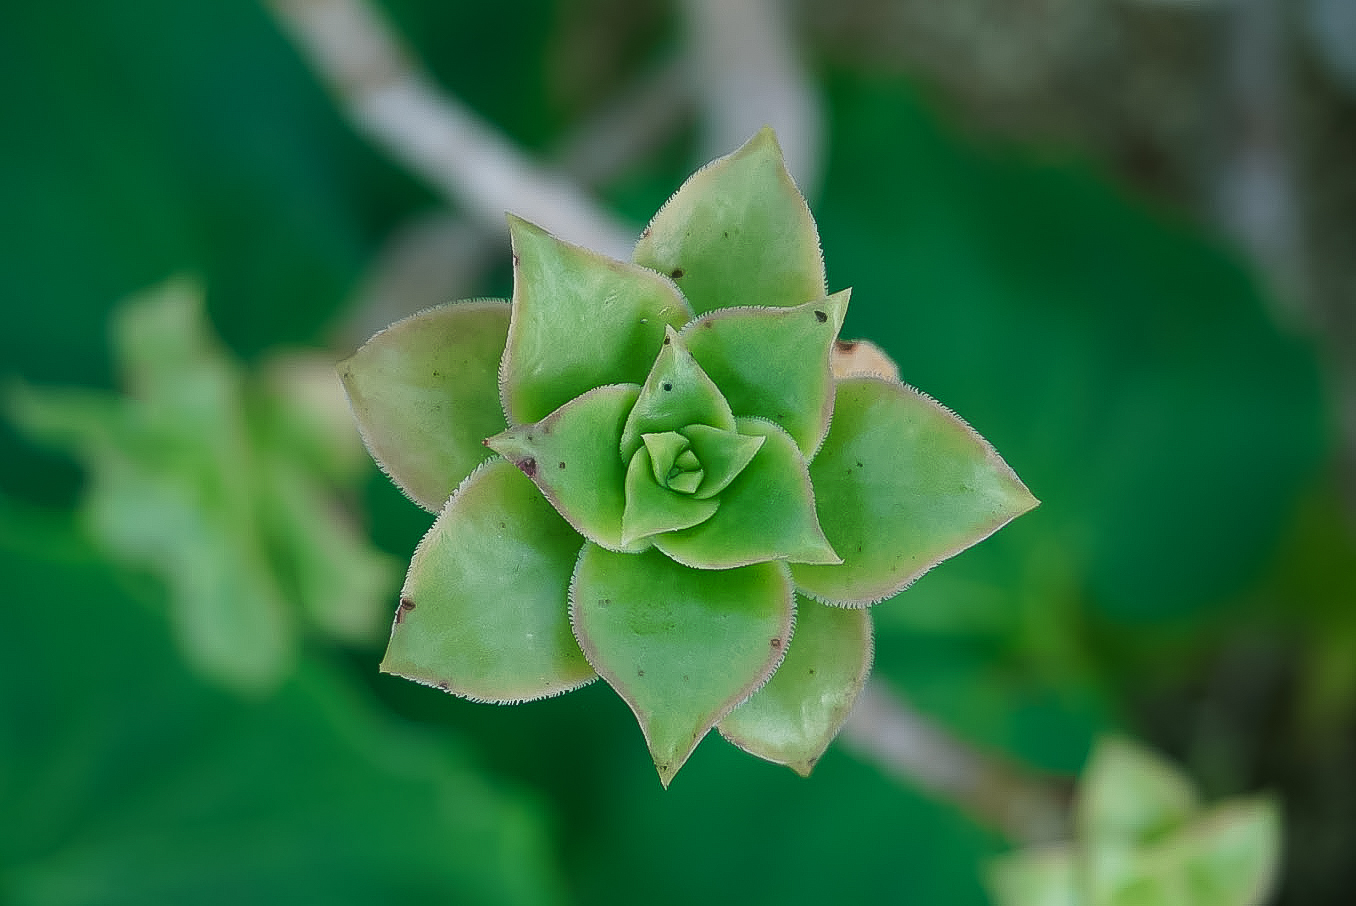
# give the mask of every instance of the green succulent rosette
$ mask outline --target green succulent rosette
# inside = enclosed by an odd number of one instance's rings
[[[712,727],[753,754],[807,773],[842,725],[871,667],[872,633],[867,606],[892,596],[939,562],[987,536],[1037,502],[989,444],[949,411],[891,376],[834,368],[849,292],[827,293],[817,228],[767,128],[739,150],[692,175],[642,233],[631,262],[612,260],[555,238],[528,222],[510,216],[514,269],[513,299],[454,303],[415,315],[376,335],[339,369],[372,456],[411,498],[439,516],[413,556],[382,669],[472,699],[508,704],[564,693],[602,676],[634,710],[665,786]]]

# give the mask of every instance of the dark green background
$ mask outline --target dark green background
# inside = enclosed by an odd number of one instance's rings
[[[1341,760],[1352,736],[1353,551],[1327,475],[1334,445],[1318,356],[1305,337],[1279,329],[1242,261],[1180,213],[1139,200],[1077,155],[988,146],[959,135],[944,107],[914,85],[838,65],[816,69],[828,116],[828,173],[815,207],[832,289],[854,287],[845,335],[874,338],[898,360],[904,378],[959,413],[996,446],[1044,505],[877,609],[877,675],[966,741],[1057,776],[1076,773],[1098,731],[1128,729],[1182,761],[1213,797],[1271,786],[1286,796],[1292,854],[1287,884],[1293,902],[1341,902],[1356,796]],[[982,860],[1008,846],[996,833],[833,746],[808,781],[739,753],[713,734],[666,792],[661,790],[630,712],[605,685],[515,709],[474,705],[375,672],[381,651],[310,647],[294,680],[267,701],[242,701],[192,676],[169,641],[160,584],[108,561],[77,525],[82,472],[0,427],[0,903],[982,903]],[[406,219],[441,206],[433,194],[352,131],[262,6],[230,0],[6,4],[0,11],[0,379],[113,387],[105,319],[120,298],[179,272],[202,276],[215,329],[246,363],[281,345],[324,346],[385,237]],[[388,2],[389,13],[447,87],[531,151],[550,147],[568,126],[679,41],[671,10],[640,3],[602,73],[560,84],[579,22],[607,4]],[[615,210],[639,225],[697,164],[691,131],[604,188]],[[405,558],[431,520],[372,472],[363,500],[376,544]],[[506,292],[502,267],[482,291]]]

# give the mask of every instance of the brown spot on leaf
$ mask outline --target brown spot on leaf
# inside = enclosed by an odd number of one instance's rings
[[[671,337],[666,336],[663,341],[663,345],[667,346],[671,344]]]
[[[642,231],[640,235],[641,240],[646,239],[651,235],[651,228],[647,225]]]
[[[537,464],[535,459],[531,457],[527,457],[517,462],[516,465],[527,477],[531,478],[535,477],[537,470]]]
[[[665,382],[661,385],[664,391],[673,391],[673,385],[669,382]]]
[[[638,668],[637,671],[637,676],[640,677],[644,677],[646,672],[642,669]]]
[[[397,625],[402,623],[406,612],[415,609],[415,603],[411,598],[405,597],[401,597],[395,616],[395,622]]]
[[[678,279],[683,277],[685,272],[682,268],[676,268],[672,270],[670,276],[674,279]]]
[[[834,345],[836,351],[846,354],[854,351],[860,343],[854,340],[853,341],[835,340]]]
[[[563,461],[559,461],[558,464],[558,468],[562,470],[566,468],[566,463]]]
[[[777,637],[770,638],[770,647],[775,650],[781,649],[783,643],[781,638]]]
[[[437,688],[443,691],[450,691],[450,685],[447,681],[437,683]]]
[[[820,323],[825,323],[828,319],[827,314],[823,311],[819,310],[815,310],[814,314]]]
[[[512,254],[512,264],[515,268],[519,266],[520,262],[520,257],[516,252]]]

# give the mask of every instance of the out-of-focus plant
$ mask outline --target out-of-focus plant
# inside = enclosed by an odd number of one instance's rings
[[[634,710],[665,786],[711,727],[755,755],[807,774],[843,722],[870,669],[873,636],[867,607],[892,596],[939,562],[987,536],[1037,502],[989,444],[952,413],[893,377],[893,365],[883,358],[863,374],[832,364],[849,292],[828,293],[816,224],[784,165],[772,131],[765,129],[741,149],[691,176],[644,230],[629,264],[557,240],[529,222],[510,217],[515,281],[512,300],[454,303],[408,318],[373,337],[340,370],[370,452],[412,499],[440,516],[414,553],[382,669],[470,698],[507,704],[562,693],[602,676]]]
[[[244,692],[267,692],[290,671],[302,626],[342,641],[370,640],[384,621],[381,600],[398,575],[392,559],[374,550],[348,518],[338,497],[368,469],[328,363],[317,355],[278,356],[250,375],[218,348],[204,315],[201,289],[181,278],[126,302],[112,322],[113,343],[126,395],[74,388],[12,387],[7,399],[10,417],[33,438],[80,458],[90,471],[84,514],[93,536],[117,557],[160,575],[169,587],[177,636],[188,661],[209,677]]]
[[[1203,809],[1195,788],[1181,772],[1157,755],[1128,740],[1108,737],[1098,744],[1081,779],[1074,808],[1075,840],[1069,844],[1017,852],[994,862],[989,873],[989,886],[999,906],[1255,906],[1264,902],[1276,881],[1280,855],[1281,825],[1279,804],[1267,794],[1233,799]]]

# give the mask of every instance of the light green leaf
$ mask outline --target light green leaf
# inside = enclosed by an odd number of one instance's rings
[[[632,260],[672,277],[698,314],[722,308],[744,305],[789,306],[824,297],[826,289],[818,232],[808,207],[786,169],[772,129],[764,128],[739,150],[704,167],[688,179],[657,214],[642,234]]]
[[[1109,737],[1099,741],[1092,753],[1080,781],[1075,817],[1078,836],[1094,847],[1108,843],[1137,845],[1154,841],[1182,827],[1199,806],[1198,796],[1192,784],[1177,768],[1155,753],[1125,738]]]
[[[509,327],[509,306],[500,301],[471,301],[441,306],[404,319],[378,333],[338,368],[364,440],[374,458],[411,500],[436,513],[461,481],[492,454],[483,446],[484,439],[503,430],[507,424],[499,404],[498,369]]]
[[[725,714],[759,687],[779,664],[791,629],[794,594],[784,565],[762,564],[718,573],[689,569],[652,550],[636,555],[614,554],[589,543],[580,556],[571,587],[571,613],[577,637],[591,664],[631,707],[642,728],[662,782],[666,787],[701,739]]]
[[[688,425],[701,424],[729,431],[735,428],[734,416],[720,391],[682,344],[675,330],[669,328],[637,401],[626,421],[621,439],[620,452],[623,460],[628,461],[642,444],[644,434],[677,431]]]
[[[654,536],[655,545],[675,560],[698,569],[724,569],[771,560],[785,560],[795,563],[838,563],[839,558],[821,530],[806,464],[793,438],[777,425],[760,419],[742,418],[737,420],[740,434],[767,438],[749,463],[719,496],[720,508],[708,520],[690,529]]]
[[[786,657],[767,684],[722,720],[717,728],[724,737],[747,752],[770,761],[786,765],[805,777],[841,728],[869,674],[873,653],[871,619],[868,610],[829,607],[799,596],[796,601],[796,624]]]
[[[568,617],[568,587],[583,540],[551,507],[534,485],[509,462],[494,460],[478,468],[453,495],[416,551],[402,591],[391,638],[381,669],[471,699],[506,703],[530,700],[565,692],[589,682],[594,675],[573,637]]]
[[[509,222],[514,254],[513,314],[503,366],[503,404],[513,423],[535,422],[586,391],[605,384],[643,382],[658,351],[668,325],[681,326],[691,318],[692,311],[673,283],[647,269],[612,259],[558,240],[531,223],[511,216]]]
[[[1212,906],[1259,906],[1273,888],[1279,872],[1282,846],[1282,834],[1280,809],[1275,799],[1268,796],[1255,796],[1227,801],[1206,811],[1184,833],[1180,842],[1181,851],[1188,854],[1186,883],[1192,902]]]
[[[746,435],[733,431],[725,431],[705,425],[689,425],[682,429],[682,433],[691,443],[690,451],[701,465],[704,475],[693,495],[699,498],[711,497],[720,493],[734,480],[760,450],[766,438],[762,435]]]
[[[719,500],[697,498],[688,493],[681,493],[656,482],[649,448],[643,447],[636,451],[628,468],[626,478],[622,541],[626,546],[656,533],[688,528],[704,521],[718,510]]]
[[[634,546],[623,543],[623,529],[627,464],[617,455],[624,422],[640,391],[635,385],[611,385],[593,389],[565,405],[537,423],[515,426],[485,441],[490,448],[504,456],[532,479],[564,518],[583,536],[611,550],[639,550],[649,546],[647,541]]]
[[[680,333],[685,345],[722,392],[735,415],[764,417],[786,428],[807,458],[812,457],[827,433],[833,405],[834,383],[829,356],[845,313],[850,292],[846,291],[793,308],[736,308],[710,312],[688,324]]]
[[[830,433],[809,468],[825,535],[844,559],[840,566],[794,564],[793,571],[798,589],[828,603],[858,606],[874,603],[896,593],[938,563],[987,537],[1007,522],[1036,505],[1037,501],[987,442],[951,412],[912,388],[878,378],[860,377],[839,381]]]
[[[986,879],[989,890],[996,906],[1090,906],[1078,893],[1073,855],[1068,844],[1011,853],[996,859],[990,864]]]

